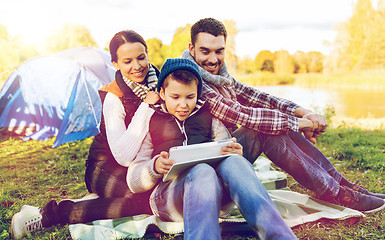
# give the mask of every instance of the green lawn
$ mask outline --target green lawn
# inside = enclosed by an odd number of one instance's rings
[[[1,137],[0,142],[0,182],[1,186],[0,193],[0,239],[9,239],[10,225],[13,214],[19,211],[22,205],[27,204],[37,206],[41,206],[52,199],[60,200],[66,198],[81,198],[87,193],[83,179],[85,169],[84,164],[92,138],[68,144],[52,149],[53,140],[42,142],[30,140],[26,142],[13,138]],[[352,181],[360,180],[361,184],[372,191],[385,193],[385,177],[383,173],[385,169],[385,131],[373,131],[369,132],[357,129],[336,128],[331,130],[319,137],[317,146],[334,164],[339,171]],[[385,239],[385,210],[369,215],[358,222],[349,220],[341,221],[321,221],[310,223],[294,228],[295,233],[299,239]],[[71,239],[70,235],[67,226],[54,226],[26,237],[26,239]],[[249,234],[225,233],[223,239],[257,239]],[[304,189],[289,176],[289,185],[292,190],[312,195],[313,193]],[[147,234],[144,239],[183,239],[183,236],[176,236]]]

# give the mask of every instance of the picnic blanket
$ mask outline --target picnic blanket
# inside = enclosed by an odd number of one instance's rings
[[[276,205],[286,223],[291,227],[293,227],[304,223],[316,221],[320,219],[330,219],[341,220],[354,217],[364,217],[364,214],[358,211],[319,200],[306,195],[291,191],[287,186],[287,177],[285,173],[277,171],[271,166],[271,162],[265,157],[258,158],[254,167],[257,176],[267,189],[270,196]],[[183,233],[183,222],[165,222],[153,215],[146,215],[144,214],[131,217],[116,219],[100,220],[85,224],[73,224],[69,226],[71,237],[75,240],[108,239],[133,238],[142,238],[146,233],[160,230],[165,233],[174,234]],[[244,231],[250,230],[244,218],[240,214],[236,208],[228,217],[219,220],[222,231],[228,230],[233,231],[239,230]]]

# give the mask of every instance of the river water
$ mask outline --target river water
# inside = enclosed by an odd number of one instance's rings
[[[357,88],[311,88],[287,85],[280,85],[278,86],[260,86],[255,88],[278,97],[284,98],[292,101],[303,107],[314,110],[323,110],[327,106],[334,106],[337,118],[342,119],[346,118],[353,119],[385,119],[385,88],[367,88],[363,89]]]

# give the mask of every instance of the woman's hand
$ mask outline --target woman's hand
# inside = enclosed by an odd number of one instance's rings
[[[149,91],[151,92],[148,92],[146,98],[144,100],[145,103],[149,104],[153,104],[157,103],[160,99],[159,93],[153,91]]]
[[[170,170],[171,166],[175,163],[174,161],[169,159],[169,153],[164,151],[163,150],[160,154],[160,155],[155,161],[154,168],[155,166],[155,171],[160,174],[165,174]]]
[[[243,148],[241,144],[237,143],[236,138],[233,137],[231,140],[233,141],[233,143],[229,143],[228,145],[221,148],[221,154],[225,155],[230,154],[237,154],[241,156],[243,156]]]

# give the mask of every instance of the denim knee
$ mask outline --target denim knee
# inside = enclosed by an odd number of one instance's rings
[[[254,170],[252,164],[245,158],[241,156],[237,155],[231,155],[225,159],[218,165],[217,169],[222,173],[224,172],[222,171],[228,172],[232,172],[233,175],[235,171],[236,172],[245,173],[245,171],[249,171],[254,174]]]
[[[193,167],[187,175],[185,181],[184,187],[186,192],[188,187],[192,195],[189,197],[196,197],[198,202],[208,202],[217,201],[221,197],[222,191],[220,182],[216,172],[214,168],[208,164],[202,163],[204,164],[199,164]]]
[[[163,220],[168,221],[183,221],[183,216],[188,208],[190,213],[199,214],[197,213],[202,210],[202,214],[206,212],[206,209],[214,210],[218,218],[220,201],[222,194],[222,187],[215,171],[210,165],[204,164],[198,164],[192,168],[185,174],[172,181],[165,182],[161,182],[151,196],[150,203],[154,214],[158,216]]]

